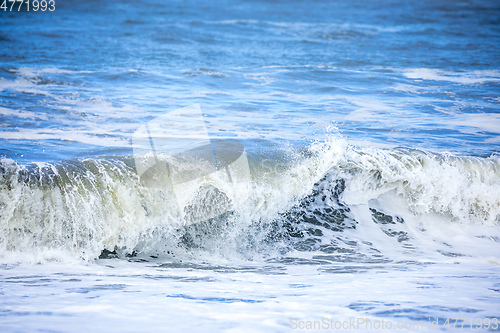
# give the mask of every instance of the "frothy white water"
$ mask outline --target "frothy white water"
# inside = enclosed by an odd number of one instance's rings
[[[366,203],[386,192],[393,190],[404,198],[414,214],[437,213],[444,215],[448,214],[453,221],[464,223],[473,223],[491,225],[497,225],[500,221],[500,158],[494,156],[486,158],[446,156],[402,149],[391,150],[369,149],[350,150],[348,158],[335,168],[351,176],[343,200],[348,204]]]
[[[464,73],[462,72],[451,72],[438,69],[421,68],[409,69],[403,75],[412,79],[418,79],[438,81],[446,81],[468,85],[475,84],[483,84],[489,82],[496,82],[500,81],[500,71],[496,70],[492,70],[472,71]]]
[[[175,208],[172,193],[167,189],[151,189],[141,185],[131,158],[85,160],[55,164],[47,163],[20,165],[6,159],[1,160],[0,205],[0,257],[3,262],[32,262],[94,260],[103,250],[154,255],[176,254],[191,257],[199,255],[248,258],[277,256],[299,250],[305,259],[326,251],[335,252],[339,244],[360,256],[373,256],[378,252],[380,256],[392,260],[402,259],[397,253],[418,255],[426,253],[425,258],[468,256],[482,257],[493,262],[499,262],[500,182],[500,159],[495,156],[484,158],[447,156],[403,149],[354,148],[338,137],[331,137],[329,141],[313,144],[305,149],[283,149],[270,156],[249,153],[249,160],[252,176],[252,191],[249,199],[224,216],[188,227]],[[491,254],[481,253],[489,247]],[[307,242],[317,245],[304,247]]]

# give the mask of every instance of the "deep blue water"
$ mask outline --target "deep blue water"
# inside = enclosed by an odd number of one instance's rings
[[[54,12],[2,12],[0,106],[12,110],[25,110],[46,116],[36,119],[3,116],[3,155],[22,161],[53,160],[110,153],[128,154],[128,140],[134,127],[157,114],[199,102],[209,116],[234,123],[240,130],[260,136],[271,126],[277,129],[290,120],[299,124],[283,131],[301,132],[301,137],[313,137],[310,122],[333,123],[348,140],[363,140],[390,145],[453,151],[457,153],[486,156],[498,150],[499,119],[498,112],[499,79],[500,7],[493,1],[434,1],[404,2],[400,1],[322,2],[178,2],[144,1],[118,2],[66,1],[59,4]],[[117,138],[122,144],[115,142],[111,151],[105,142],[91,147],[93,137],[98,140],[101,136]],[[89,140],[62,141],[75,133],[87,134]],[[267,118],[261,122],[249,123],[246,112]],[[8,132],[20,132],[14,140],[9,140]],[[131,112],[121,114],[117,111],[125,108]],[[63,133],[50,135],[54,128]],[[287,133],[275,137],[288,137]]]

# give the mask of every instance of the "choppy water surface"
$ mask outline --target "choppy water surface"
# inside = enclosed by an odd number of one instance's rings
[[[386,320],[395,326],[416,320],[425,324],[420,330],[447,329],[446,318],[466,318],[465,330],[498,330],[500,295],[500,134],[500,7],[493,1],[274,2],[254,1],[201,3],[152,1],[58,2],[55,12],[0,12],[0,294],[1,331],[155,331],[287,331],[315,321]],[[168,112],[199,104],[209,138],[237,143],[245,148],[250,176],[244,184],[249,190],[245,200],[215,218],[190,224],[174,207],[179,195],[164,189],[145,186],[137,167],[138,156],[132,145],[138,129]],[[377,328],[361,325],[360,329],[377,332]]]

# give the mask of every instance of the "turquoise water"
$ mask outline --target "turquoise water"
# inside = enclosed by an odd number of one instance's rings
[[[494,1],[359,1],[212,1],[143,1],[58,1],[54,12],[0,11],[0,289],[1,331],[136,331],[140,330],[249,331],[289,331],[298,321],[347,320],[354,318],[392,321],[423,321],[429,331],[435,319],[444,331],[446,318],[465,318],[470,331],[477,318],[491,330],[500,310],[500,160],[498,156],[500,141],[500,7]],[[244,148],[249,177],[231,182],[245,189],[244,199],[217,217],[191,224],[176,210],[183,191],[152,188],[144,184],[134,138],[142,127],[179,108],[200,105],[204,140],[232,141]],[[188,140],[202,132],[184,132]]]

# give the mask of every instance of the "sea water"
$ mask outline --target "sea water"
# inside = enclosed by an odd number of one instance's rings
[[[55,10],[0,9],[0,328],[2,332],[42,331],[47,332],[78,331],[136,332],[141,331],[212,331],[245,332],[313,330],[499,331],[500,309],[500,7],[495,1],[212,1],[89,1],[55,0]],[[134,135],[144,126],[170,113],[194,105],[200,109],[208,142],[235,142],[244,148],[249,177],[240,182],[247,190],[244,200],[212,217],[189,222],[174,208],[180,193],[144,185],[137,160],[145,157],[134,149]]]

